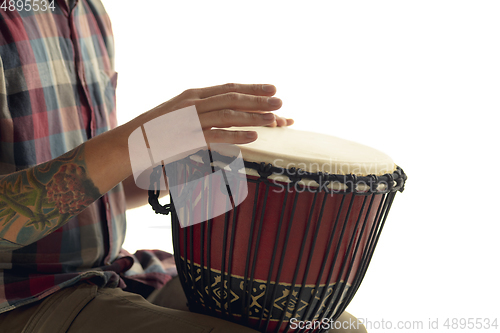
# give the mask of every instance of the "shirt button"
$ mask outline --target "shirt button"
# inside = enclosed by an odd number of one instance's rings
[[[109,211],[110,210],[110,206],[109,202],[106,202],[106,203],[105,207],[106,205],[106,210]]]

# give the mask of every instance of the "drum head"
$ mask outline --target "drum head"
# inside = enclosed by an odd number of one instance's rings
[[[373,148],[351,141],[324,134],[297,130],[286,127],[242,127],[237,130],[249,130],[258,132],[258,139],[250,144],[239,145],[244,160],[250,162],[269,163],[277,167],[288,169],[294,167],[311,173],[324,172],[331,174],[344,175],[352,174],[358,176],[374,175],[378,176],[393,173],[397,167],[389,156]]]

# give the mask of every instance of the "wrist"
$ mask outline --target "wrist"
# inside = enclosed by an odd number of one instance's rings
[[[90,177],[101,193],[105,193],[114,187],[119,183],[132,174],[128,149],[128,138],[133,129],[134,124],[130,122],[99,135],[91,139],[85,143],[85,158],[88,172]]]

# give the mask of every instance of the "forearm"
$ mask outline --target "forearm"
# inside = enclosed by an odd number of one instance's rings
[[[11,250],[27,245],[40,239],[64,224],[72,217],[77,215],[105,193],[131,174],[127,145],[128,134],[138,125],[136,120],[98,136],[57,158],[37,166],[0,177],[0,250]]]

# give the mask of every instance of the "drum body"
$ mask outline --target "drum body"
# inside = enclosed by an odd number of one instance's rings
[[[245,161],[245,172],[239,181],[247,183],[248,195],[242,203],[226,213],[199,224],[183,228],[179,227],[177,211],[172,207],[172,227],[176,265],[191,311],[220,317],[265,332],[293,332],[293,321],[315,322],[317,329],[308,332],[322,332],[326,321],[335,320],[345,309],[357,290],[365,274],[396,192],[403,189],[406,177],[401,169],[396,167],[393,172],[380,175],[357,176],[352,174],[345,175],[310,172],[295,168],[283,168],[264,162]],[[198,173],[201,162],[190,157],[178,162],[179,174],[187,180]],[[208,194],[200,190],[192,193],[194,211],[203,210],[213,205]],[[231,193],[237,197],[241,193]]]

